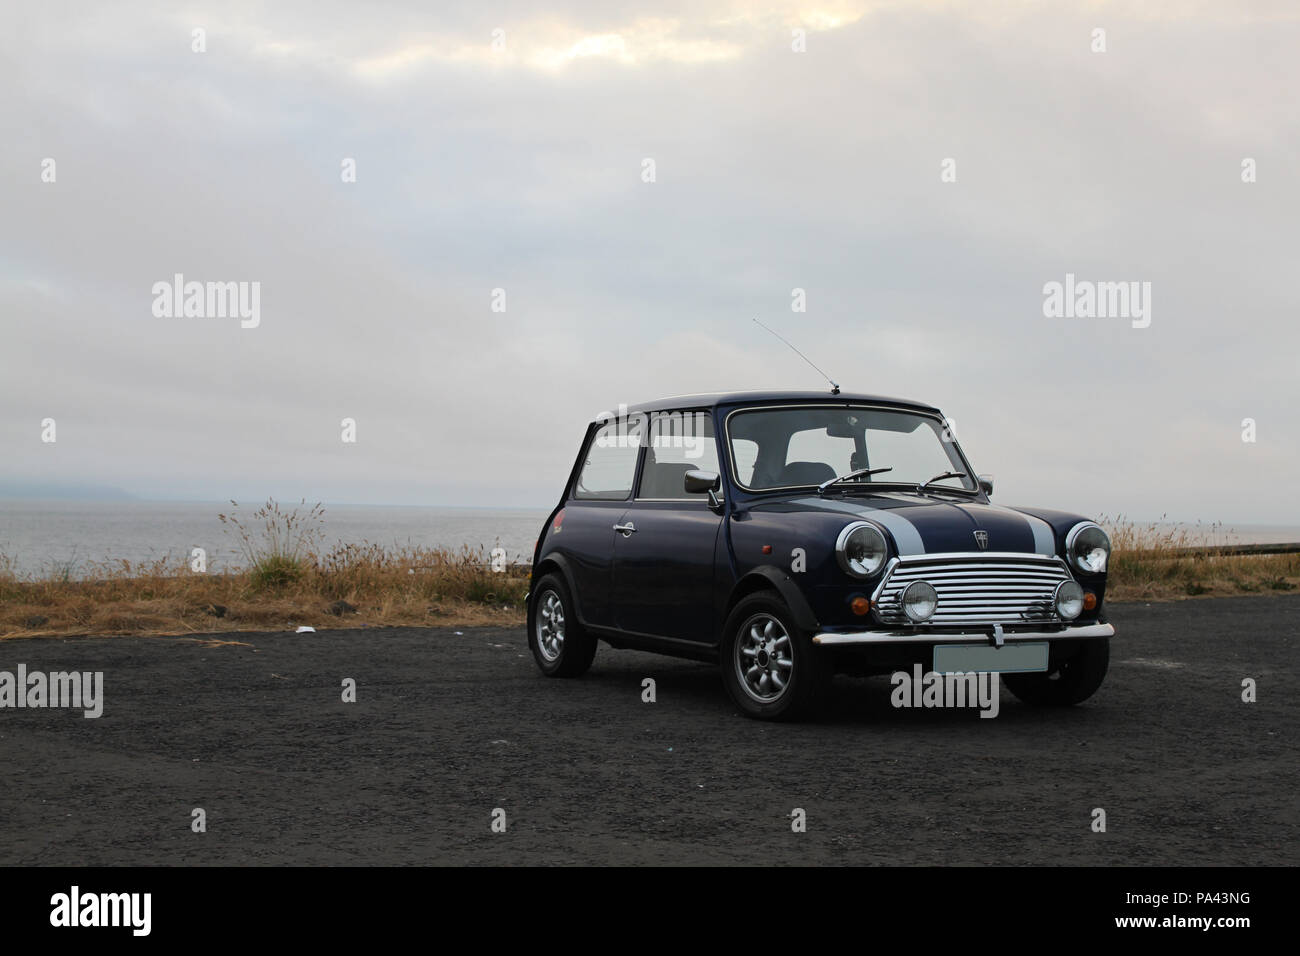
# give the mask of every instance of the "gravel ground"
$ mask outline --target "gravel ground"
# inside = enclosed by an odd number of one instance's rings
[[[223,647],[187,638],[87,638],[0,642],[0,669],[103,671],[104,711],[98,720],[71,710],[0,709],[0,864],[810,864],[1298,864],[1296,646],[1300,595],[1112,606],[1116,628],[1109,680],[1090,702],[1063,712],[1030,709],[1004,693],[997,719],[980,719],[975,711],[894,710],[887,678],[837,680],[829,713],[815,724],[773,726],[739,717],[711,666],[601,647],[591,673],[572,681],[543,679],[530,657],[522,629],[373,629],[226,635]],[[1258,703],[1241,702],[1244,677],[1258,681]],[[1107,832],[1091,832],[1092,810],[1105,809]],[[656,680],[657,702],[641,701],[645,677]],[[794,807],[806,811],[806,832],[791,832]],[[344,678],[356,681],[356,703],[341,701]],[[206,813],[206,833],[191,831],[193,809]],[[494,809],[505,810],[506,832],[492,832]]]

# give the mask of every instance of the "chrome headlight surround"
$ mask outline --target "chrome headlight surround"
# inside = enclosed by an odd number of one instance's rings
[[[1111,549],[1110,540],[1102,528],[1094,522],[1086,521],[1075,525],[1067,535],[1065,544],[1066,558],[1072,570],[1086,574],[1104,574],[1107,570]]]
[[[882,532],[873,523],[858,521],[846,525],[839,534],[835,548],[837,562],[846,573],[855,578],[866,579],[876,574],[884,565],[888,557],[888,545]]]

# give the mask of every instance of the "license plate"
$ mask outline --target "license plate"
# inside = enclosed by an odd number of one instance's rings
[[[1048,669],[1049,647],[1048,642],[1027,642],[1023,643],[1006,643],[1001,648],[986,644],[947,644],[935,645],[933,653],[933,672],[940,673],[992,672],[1007,673],[1044,672]]]

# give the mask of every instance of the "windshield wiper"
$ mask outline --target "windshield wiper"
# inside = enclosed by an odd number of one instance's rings
[[[892,466],[888,467],[862,469],[842,476],[835,477],[818,485],[817,490],[818,494],[822,494],[830,487],[835,484],[866,476],[892,471]]]
[[[924,493],[929,484],[946,479],[957,478],[965,479],[969,476],[965,473],[948,471],[935,476],[917,485],[917,489],[918,493]],[[969,489],[941,489],[944,490],[959,490],[966,491]]]

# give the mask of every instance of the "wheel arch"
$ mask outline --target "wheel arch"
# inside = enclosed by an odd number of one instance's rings
[[[562,553],[551,552],[534,567],[527,602],[527,607],[530,619],[533,608],[538,583],[546,574],[555,573],[562,579],[574,604],[574,609],[580,623],[585,620],[581,605],[581,598],[574,584],[574,578],[568,561]]]
[[[752,570],[740,578],[732,588],[721,616],[719,631],[720,638],[722,628],[736,606],[744,598],[761,591],[776,591],[787,607],[796,625],[809,633],[815,633],[818,627],[817,619],[798,584],[784,571],[773,566],[762,566]]]

